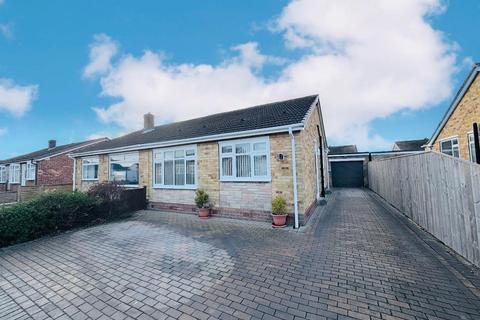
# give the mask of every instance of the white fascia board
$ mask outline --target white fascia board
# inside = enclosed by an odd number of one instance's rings
[[[156,148],[176,146],[206,142],[216,141],[257,136],[278,133],[288,133],[290,127],[295,131],[300,131],[304,129],[304,123],[299,123],[297,124],[289,125],[253,130],[207,136],[193,138],[151,143],[134,145],[122,147],[100,150],[88,152],[73,153],[69,155],[74,158],[84,156],[106,154],[120,152],[133,151]]]

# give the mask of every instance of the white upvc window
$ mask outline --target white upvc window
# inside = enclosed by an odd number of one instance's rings
[[[110,169],[109,176],[111,181],[127,186],[137,186],[139,183],[139,156],[138,151],[134,153],[116,154],[110,155]]]
[[[196,145],[189,145],[178,147],[157,149],[153,151],[153,186],[157,188],[186,189],[196,189],[197,173],[197,150]]]
[[[472,162],[476,162],[476,155],[475,146],[474,137],[473,133],[469,133],[468,136],[468,141],[469,149],[470,159]]]
[[[90,157],[86,158],[82,158],[82,180],[89,181],[93,181],[98,180],[99,161],[99,157]]]
[[[440,141],[440,151],[445,154],[458,158],[460,157],[459,150],[459,146],[458,139],[457,137],[454,137],[450,138],[444,139]]]
[[[36,172],[36,165],[33,163],[30,162],[26,164],[26,180],[33,181],[31,180],[35,180]]]
[[[7,170],[5,166],[0,166],[0,183],[5,183],[7,180]]]
[[[268,137],[239,140],[225,141],[219,143],[220,159],[220,181],[226,181],[265,182],[271,181],[270,162],[270,149]]]
[[[19,183],[20,181],[20,164],[12,164],[9,166],[10,170],[9,176],[10,178],[9,183]]]

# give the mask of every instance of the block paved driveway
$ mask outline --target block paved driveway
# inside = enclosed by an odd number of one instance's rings
[[[144,211],[127,221],[98,226],[7,248],[0,251],[0,319],[7,319],[224,319],[480,319],[480,301],[458,278],[462,271],[445,267],[450,255],[446,251],[438,253],[432,249],[400,219],[374,199],[370,191],[346,189],[333,192],[328,204],[317,213],[309,225],[300,232],[290,230],[273,230],[265,224],[216,218],[201,222],[195,216]],[[478,276],[470,272],[468,284],[478,280]],[[455,259],[450,259],[459,269],[466,267]]]

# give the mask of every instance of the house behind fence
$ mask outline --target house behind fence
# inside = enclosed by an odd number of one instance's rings
[[[418,154],[370,162],[368,171],[370,188],[411,219],[472,263],[480,267],[480,165],[435,152]]]

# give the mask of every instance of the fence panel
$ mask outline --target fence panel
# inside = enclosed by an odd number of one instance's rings
[[[128,203],[128,208],[130,211],[134,211],[146,209],[147,204],[146,193],[146,188],[144,187],[145,188],[124,189],[122,192],[122,200],[126,200],[127,205]]]
[[[418,224],[472,263],[480,267],[480,165],[435,152],[428,152],[419,154],[379,160],[370,162],[368,172],[371,189]]]

